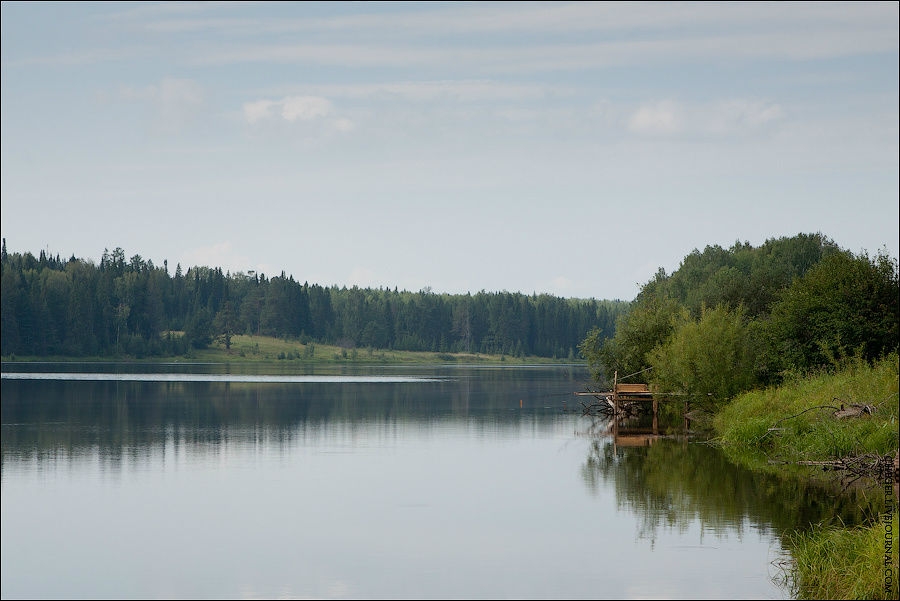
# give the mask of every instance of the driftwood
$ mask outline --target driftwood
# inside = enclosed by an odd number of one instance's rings
[[[832,460],[803,460],[792,462],[770,460],[769,463],[787,465],[797,465],[813,467],[819,467],[824,471],[831,471],[840,473],[845,484],[845,488],[861,478],[885,479],[885,477],[893,479],[894,484],[900,481],[900,475],[898,471],[900,459],[898,455],[881,455],[870,453],[864,455],[845,457]]]
[[[617,414],[613,400],[607,396],[599,397],[599,401],[589,404],[582,403],[583,415],[588,416],[598,416],[612,418],[614,415],[620,419],[637,417],[645,408],[640,402],[623,401],[619,400],[619,410]]]
[[[832,416],[838,419],[843,419],[865,415],[871,415],[875,413],[882,402],[877,405],[859,404],[852,404],[846,407],[843,402],[839,406],[829,405],[821,405],[808,408],[796,414],[777,420],[768,430],[769,432],[784,430],[778,426],[781,422],[798,417],[810,411],[828,409],[832,409]],[[835,397],[832,402],[840,402],[839,398]]]
[[[840,409],[833,412],[832,415],[838,419],[843,419],[855,417],[859,417],[863,415],[873,415],[877,409],[876,406],[864,404],[853,404],[846,408],[842,403]]]
[[[791,463],[804,466],[821,467],[823,471],[844,471],[851,475],[876,477],[888,473],[894,473],[894,457],[890,455],[869,454],[847,457],[831,460],[802,460],[794,462],[778,462],[785,464]]]

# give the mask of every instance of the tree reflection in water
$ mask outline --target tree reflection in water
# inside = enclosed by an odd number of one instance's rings
[[[838,488],[794,477],[753,472],[729,461],[721,450],[708,444],[683,439],[659,438],[648,440],[648,446],[617,447],[612,436],[594,439],[582,468],[582,477],[588,488],[597,493],[605,486],[613,485],[618,507],[634,512],[639,518],[639,536],[654,543],[660,528],[684,530],[698,522],[703,532],[722,537],[730,530],[742,538],[749,529],[762,533],[774,532],[780,536],[789,531],[804,530],[817,523],[841,521],[849,525],[861,523],[877,512],[880,500],[876,491],[859,487],[841,494]]]

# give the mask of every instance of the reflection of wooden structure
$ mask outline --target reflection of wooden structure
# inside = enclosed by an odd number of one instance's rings
[[[655,428],[651,433],[629,428],[628,430],[614,432],[613,442],[615,447],[649,447],[660,437]]]

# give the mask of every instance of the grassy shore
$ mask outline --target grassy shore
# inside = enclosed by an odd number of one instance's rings
[[[900,368],[897,353],[872,365],[858,360],[833,373],[823,373],[791,379],[780,386],[746,393],[737,397],[714,416],[713,425],[727,455],[733,460],[752,468],[797,477],[835,478],[832,473],[796,465],[797,461],[824,461],[867,454],[894,455],[898,447],[898,395]],[[790,578],[794,594],[801,598],[896,599],[898,595],[898,559],[897,488],[889,486],[875,488],[875,494],[884,494],[883,511],[891,510],[886,523],[878,516],[872,516],[870,524],[851,528],[840,524],[818,524],[809,530],[788,535],[784,540],[794,558]],[[863,404],[877,406],[875,414],[840,420],[833,417],[831,407]],[[891,559],[886,567],[885,553]]]
[[[431,352],[365,348],[349,349],[336,346],[315,343],[303,344],[299,342],[264,336],[237,335],[232,338],[232,348],[228,352],[222,343],[216,343],[205,349],[192,349],[187,355],[146,357],[119,355],[84,357],[60,356],[3,356],[2,361],[80,361],[93,362],[135,360],[154,362],[203,362],[226,363],[281,362],[288,363],[378,363],[391,364],[480,363],[510,365],[571,363],[574,359],[559,359],[531,356],[515,357],[497,354]]]
[[[889,521],[853,528],[836,525],[826,526],[820,525],[807,532],[796,533],[785,538],[794,559],[794,568],[790,581],[793,594],[800,599],[898,599],[897,577],[898,514],[895,507]],[[885,563],[886,537],[892,538],[889,553],[894,553],[889,566]],[[886,579],[885,568],[892,571],[890,579]]]
[[[764,452],[770,457],[787,461],[828,459],[866,453],[886,454],[895,450],[898,445],[898,362],[896,354],[870,365],[863,361],[853,362],[835,373],[823,373],[792,379],[779,386],[742,394],[719,411],[713,419],[713,425],[722,443]],[[843,405],[866,404],[878,407],[873,415],[841,420],[832,417],[833,408]]]

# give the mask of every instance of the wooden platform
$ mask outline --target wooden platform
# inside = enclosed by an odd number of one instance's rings
[[[620,400],[653,400],[653,395],[647,384],[633,384],[615,383],[613,393],[614,401],[616,397]]]

